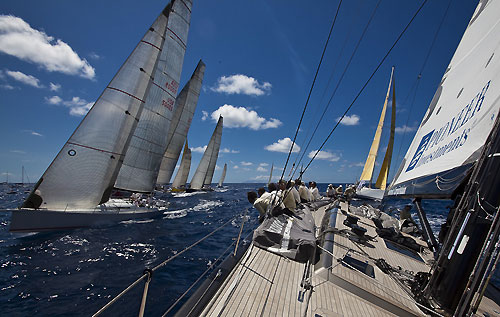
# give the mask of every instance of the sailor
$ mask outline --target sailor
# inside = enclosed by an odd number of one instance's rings
[[[259,223],[260,223],[264,220],[265,214],[266,216],[267,204],[264,202],[267,200],[262,200],[261,198],[257,198],[257,193],[253,191],[251,191],[247,193],[247,195],[248,201],[256,208],[259,213]]]
[[[304,184],[300,179],[297,179],[295,182],[299,187],[298,191],[300,196],[301,202],[304,203],[309,202],[310,200],[310,195],[309,197],[310,192],[309,191]]]
[[[327,188],[327,189],[326,193],[327,197],[332,198],[335,196],[335,189],[334,189],[332,184],[329,184]]]
[[[299,204],[301,202],[299,193],[295,185],[295,182],[292,180],[291,179],[288,183],[290,184],[291,192],[293,194],[296,204]],[[287,185],[288,187],[288,184]]]
[[[339,196],[343,194],[343,190],[342,185],[339,185],[336,189],[335,191],[337,196],[338,195]]]
[[[355,195],[356,191],[356,186],[354,185],[349,185],[351,186],[347,187],[344,193],[344,196],[349,200]]]
[[[280,196],[283,198],[283,203],[288,210],[294,211],[296,207],[296,204],[295,199],[291,191],[291,186],[290,182],[286,183],[283,179],[279,181],[279,186],[281,194]]]
[[[312,181],[311,184],[311,193],[314,201],[315,200],[319,200],[321,199],[321,195],[319,193],[319,189],[318,191],[317,185],[315,181]]]
[[[406,205],[400,212],[400,223],[399,221],[400,227],[400,231],[414,236],[418,236],[420,235],[420,231],[417,225],[413,219],[412,218],[411,213],[412,205]]]

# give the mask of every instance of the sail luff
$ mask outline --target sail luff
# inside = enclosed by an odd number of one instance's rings
[[[221,176],[221,177],[218,184],[219,187],[222,187],[223,183],[224,182],[227,170],[227,163],[225,163],[224,166]]]
[[[395,78],[393,78],[392,83],[392,103],[391,124],[389,141],[382,166],[378,177],[375,186],[377,188],[384,190],[386,189],[388,174],[390,170],[392,156],[394,139],[396,119],[396,105],[395,82]],[[393,69],[394,72],[394,66]]]
[[[201,189],[206,182],[208,178],[209,172],[212,162],[216,145],[216,139],[219,138],[218,146],[216,155],[218,155],[220,144],[220,139],[222,132],[222,126],[223,118],[220,116],[218,122],[209,142],[192,179],[190,183],[191,189]],[[213,164],[213,168],[215,168],[215,161]],[[210,179],[211,182],[211,176]]]
[[[108,200],[126,151],[144,104],[144,98],[150,84],[150,76],[155,66],[160,53],[158,49],[163,40],[162,35],[166,29],[166,18],[162,12],[154,22],[83,119],[44,173],[22,206],[26,208],[40,208],[70,210],[80,208],[91,208]]]
[[[186,139],[195,111],[200,93],[205,70],[205,65],[201,59],[190,79],[182,89],[177,98],[173,118],[167,136],[167,144],[165,152],[163,156],[157,180],[157,184],[167,184],[170,180],[181,152],[183,143]]]
[[[172,118],[185,53],[191,13],[189,1],[184,3],[179,0],[172,0],[170,9],[164,10],[164,14],[167,18],[167,26],[164,41],[160,47],[161,51],[157,66],[151,74],[153,82],[147,93],[143,109],[125,156],[124,161],[118,175],[115,186],[116,188],[139,192],[151,192],[154,188],[162,159],[167,143],[165,136],[169,130]]]
[[[402,162],[387,192],[390,196],[433,198],[449,198],[465,179],[479,156],[486,139],[494,125],[500,106],[500,35],[500,1],[480,1],[439,85],[426,113]]]
[[[187,139],[186,141],[182,157],[180,166],[176,176],[171,186],[173,188],[181,188],[186,186],[187,181],[190,169],[191,161],[191,151],[188,146]]]

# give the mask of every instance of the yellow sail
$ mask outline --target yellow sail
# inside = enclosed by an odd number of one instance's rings
[[[379,121],[373,141],[362,173],[359,181],[366,181],[371,182],[376,158],[379,147],[386,111],[389,96],[391,87],[393,74],[394,70],[393,66],[391,73],[390,81],[381,115]]]
[[[389,141],[382,166],[377,180],[375,186],[377,188],[384,190],[386,189],[387,180],[390,167],[393,149],[394,138],[396,119],[396,104],[395,87],[395,83],[393,78],[392,85],[392,106],[391,127]]]

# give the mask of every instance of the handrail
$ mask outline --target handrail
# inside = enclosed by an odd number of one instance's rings
[[[226,222],[205,236],[186,248],[172,256],[167,259],[151,269],[146,269],[141,277],[140,277],[126,288],[100,309],[91,316],[96,317],[100,315],[125,294],[137,285],[141,281],[146,278],[147,278],[141,301],[139,316],[143,317],[146,302],[149,283],[151,281],[153,272],[162,267],[180,255],[189,250],[200,243],[205,240],[224,227],[242,215],[237,215]]]

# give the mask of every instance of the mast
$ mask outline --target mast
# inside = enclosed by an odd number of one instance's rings
[[[187,139],[186,141],[182,157],[180,166],[176,176],[171,186],[173,188],[181,188],[186,186],[186,184],[188,177],[190,169],[191,161],[191,151],[188,146]]]
[[[169,183],[181,152],[183,143],[186,141],[191,122],[194,115],[201,89],[205,70],[205,65],[201,59],[190,79],[182,89],[177,98],[171,125],[166,138],[167,142],[166,150],[163,156],[157,180],[157,183],[163,185]]]
[[[218,187],[222,187],[226,174],[227,168],[227,163],[225,163],[224,166],[221,177],[218,184]]]
[[[108,200],[132,137],[143,109],[147,92],[152,82],[151,77],[158,60],[167,29],[167,16],[164,14],[172,9],[170,3],[154,22],[87,114],[37,183],[23,205],[24,208],[44,208],[58,210],[67,210],[83,208],[92,208]]]
[[[396,120],[396,105],[395,82],[395,75],[393,78],[394,71],[394,67],[392,67],[392,71],[391,75],[392,79],[392,103],[391,124],[390,135],[388,145],[382,166],[380,170],[378,178],[374,187],[384,190],[386,189],[386,186],[391,163],[393,148],[395,130]]]
[[[374,137],[370,150],[361,175],[360,180],[361,181],[369,182],[371,185],[375,162],[380,143],[380,140],[384,123],[386,111],[387,106],[391,88],[394,70],[394,67],[391,68],[391,74],[386,96],[377,128]],[[393,109],[395,115],[395,110]]]
[[[191,13],[191,1],[173,0],[168,8],[163,13],[167,20],[166,31],[163,37],[162,45],[156,47],[160,52],[160,57],[152,72],[148,73],[151,78],[152,82],[144,99],[144,106],[133,134],[122,165],[116,180],[115,187],[121,189],[138,192],[151,192],[154,188],[163,155],[167,145],[167,140],[165,136],[169,130],[172,118],[185,53]]]
[[[205,151],[200,162],[192,179],[190,185],[192,189],[201,189],[205,185],[210,185],[211,183],[220,147],[223,123],[223,118],[224,117],[220,116],[218,122]]]

